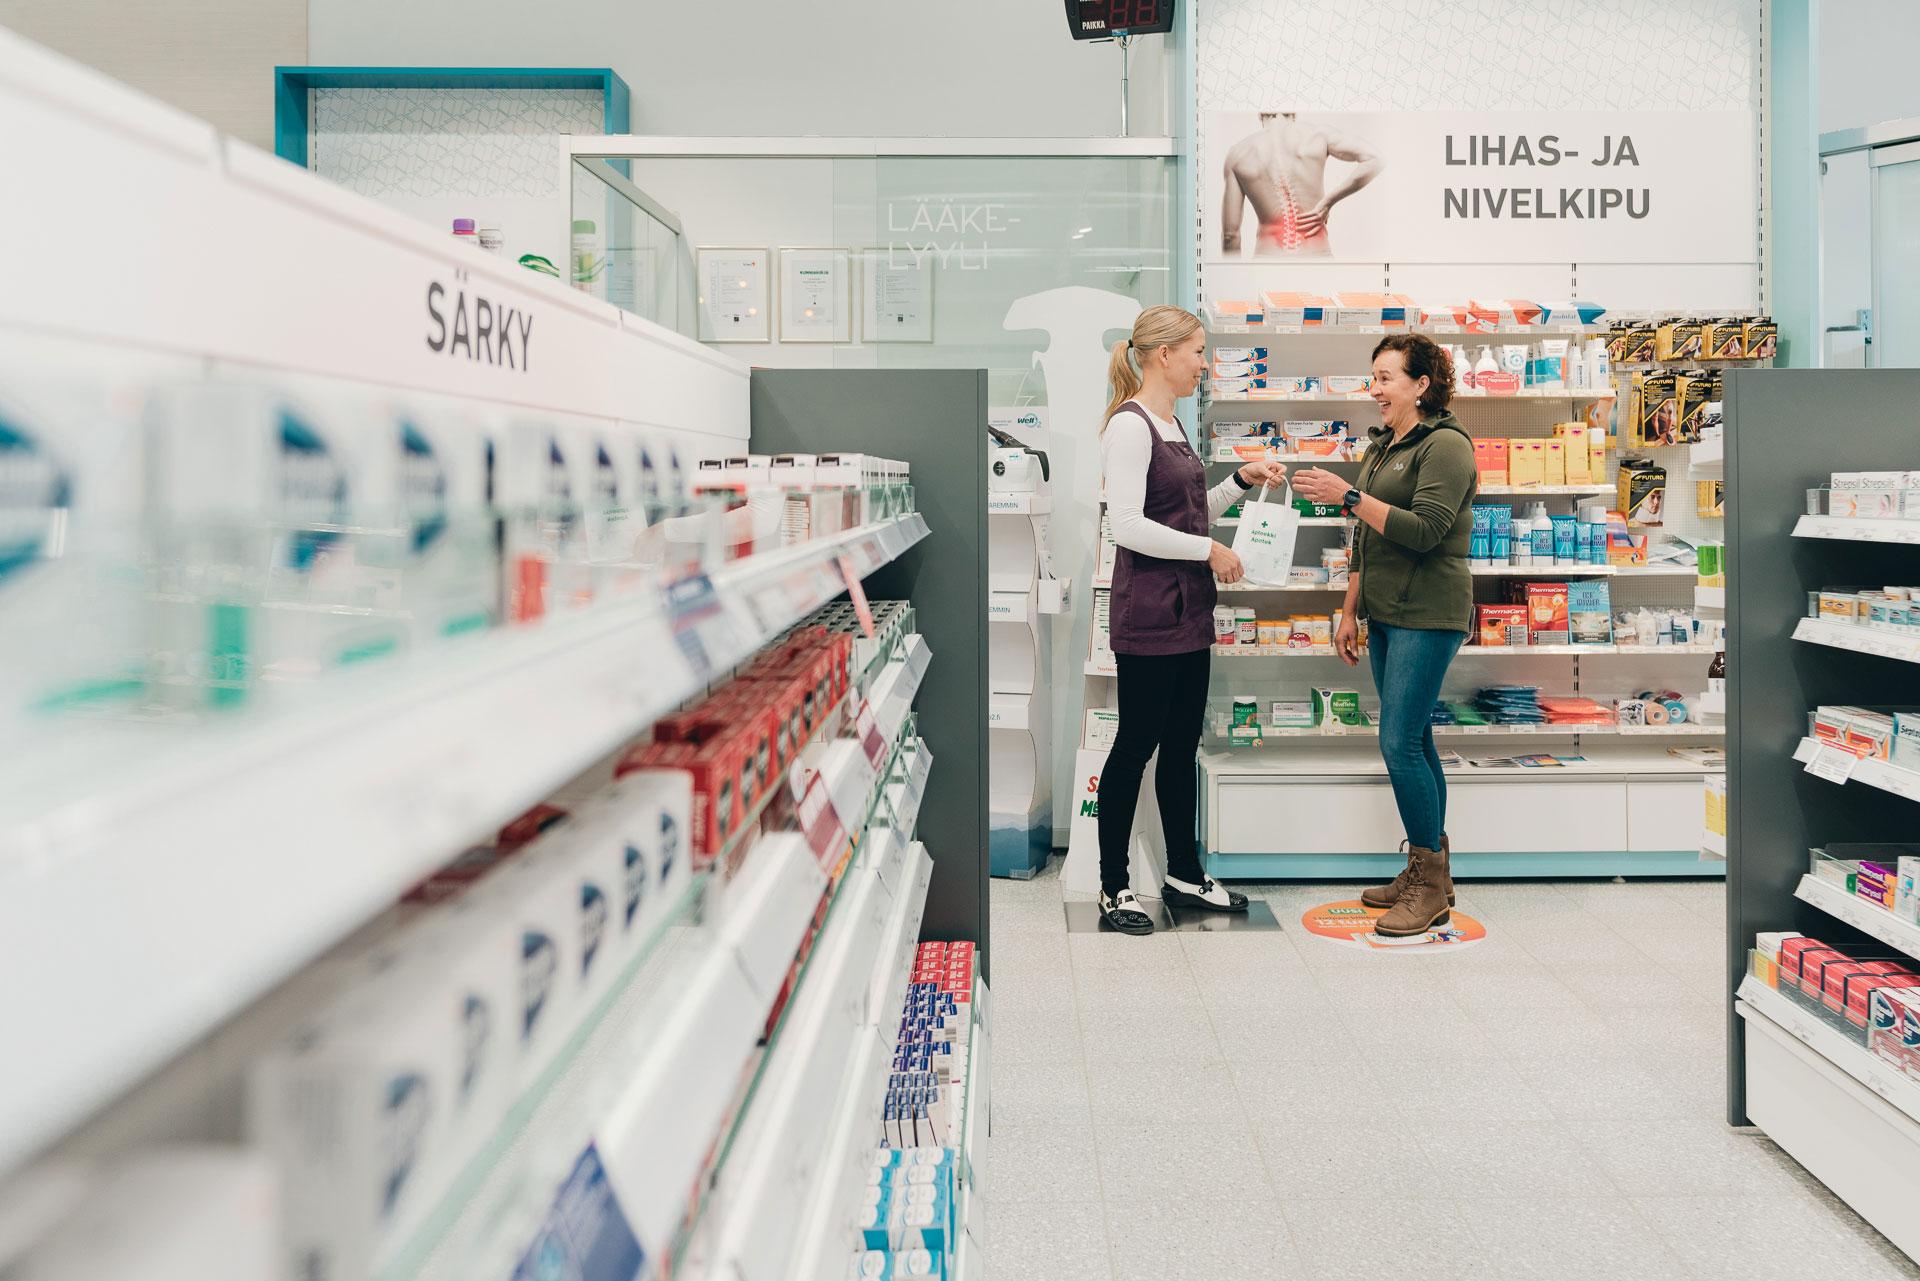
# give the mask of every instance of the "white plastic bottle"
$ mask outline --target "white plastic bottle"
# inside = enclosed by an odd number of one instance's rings
[[[1597,390],[1608,388],[1611,382],[1611,370],[1606,341],[1598,337],[1589,340],[1584,353],[1583,362],[1586,367],[1588,384],[1590,388]]]
[[[1473,387],[1477,390],[1483,390],[1481,379],[1483,375],[1500,373],[1500,365],[1493,353],[1491,346],[1483,346],[1479,356],[1473,367]]]
[[[585,219],[575,219],[571,225],[571,282],[576,289],[593,293],[600,284],[603,265],[600,252],[596,222]]]

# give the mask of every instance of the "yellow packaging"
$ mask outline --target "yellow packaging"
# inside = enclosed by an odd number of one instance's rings
[[[1545,484],[1545,441],[1513,439],[1509,444],[1509,483],[1515,486],[1538,485]]]
[[[1630,338],[1631,326],[1623,322],[1614,322],[1610,327],[1606,347],[1609,363],[1616,367],[1625,362]]]
[[[1555,424],[1555,434],[1563,445],[1563,462],[1565,473],[1565,485],[1584,485],[1593,483],[1591,457],[1586,426],[1580,423]]]
[[[1760,360],[1771,360],[1777,355],[1777,326],[1770,317],[1745,322],[1743,326],[1743,353],[1746,358]]]
[[[1543,441],[1543,484],[1549,486],[1564,486],[1568,484],[1567,454],[1566,441],[1557,438]]]
[[[1677,407],[1676,396],[1677,374],[1672,371],[1658,370],[1645,373],[1639,379],[1639,412],[1634,442],[1649,448],[1677,443]]]
[[[1678,440],[1691,442],[1700,440],[1707,420],[1707,407],[1714,398],[1715,375],[1706,371],[1690,370],[1677,374],[1675,387],[1676,431]]]
[[[1697,506],[1697,514],[1702,517],[1711,518],[1724,516],[1724,480],[1704,480],[1696,482]]]
[[[1656,359],[1658,331],[1651,322],[1641,323],[1635,322],[1628,327],[1623,348],[1623,363],[1632,364],[1653,363]]]
[[[1606,465],[1607,438],[1607,429],[1605,423],[1590,425],[1588,429],[1590,483],[1603,483]]]
[[[1673,319],[1662,323],[1656,333],[1655,355],[1658,360],[1665,361],[1696,360],[1702,356],[1703,328],[1701,322],[1694,320]]]
[[[1322,615],[1310,615],[1301,620],[1304,624],[1306,634],[1315,646],[1327,646],[1332,644],[1332,620],[1330,616]]]
[[[1745,356],[1744,325],[1741,321],[1722,318],[1705,322],[1703,326],[1702,355],[1708,359],[1739,359]]]

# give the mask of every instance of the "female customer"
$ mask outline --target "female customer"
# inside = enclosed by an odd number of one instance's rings
[[[1111,395],[1101,439],[1104,486],[1112,533],[1118,549],[1110,601],[1111,644],[1116,656],[1119,720],[1115,742],[1100,777],[1098,799],[1102,922],[1128,934],[1150,934],[1154,924],[1129,886],[1129,855],[1137,798],[1146,763],[1158,749],[1155,783],[1168,857],[1164,903],[1206,910],[1245,912],[1248,900],[1208,879],[1197,857],[1195,760],[1205,713],[1216,598],[1214,575],[1231,584],[1243,575],[1239,558],[1207,534],[1213,520],[1254,484],[1283,484],[1287,469],[1277,463],[1251,462],[1208,491],[1204,467],[1173,412],[1176,399],[1193,393],[1206,367],[1205,336],[1198,318],[1177,306],[1157,306],[1140,313],[1130,339],[1115,343],[1109,365]]]
[[[1454,899],[1445,826],[1446,786],[1430,720],[1450,662],[1471,629],[1472,583],[1468,564],[1471,506],[1478,488],[1471,439],[1447,408],[1454,389],[1452,365],[1446,352],[1424,335],[1387,336],[1374,348],[1371,396],[1382,411],[1383,426],[1372,430],[1357,488],[1325,469],[1307,469],[1294,479],[1296,492],[1318,503],[1340,505],[1358,519],[1345,604],[1334,647],[1348,665],[1358,664],[1358,618],[1369,619],[1369,659],[1381,703],[1379,742],[1409,846],[1408,866],[1390,884],[1363,892],[1367,906],[1389,909],[1374,926],[1381,935],[1411,937],[1446,922]]]

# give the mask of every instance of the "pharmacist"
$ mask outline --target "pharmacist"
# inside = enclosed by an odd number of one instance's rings
[[[1116,656],[1119,716],[1116,737],[1098,784],[1102,923],[1125,934],[1150,934],[1155,926],[1129,885],[1129,849],[1139,789],[1148,760],[1158,751],[1155,784],[1169,861],[1162,899],[1169,905],[1224,912],[1245,912],[1248,900],[1209,879],[1199,863],[1196,846],[1196,758],[1204,719],[1217,596],[1214,577],[1231,584],[1243,575],[1238,557],[1206,532],[1225,509],[1254,485],[1284,483],[1286,467],[1274,462],[1251,462],[1208,491],[1204,466],[1174,414],[1175,400],[1193,393],[1206,366],[1205,335],[1196,316],[1176,306],[1154,306],[1139,314],[1130,338],[1114,344],[1109,367],[1110,399],[1101,438],[1103,477],[1111,530],[1118,549],[1111,595],[1111,643]]]
[[[1383,339],[1373,351],[1371,396],[1382,412],[1383,426],[1373,429],[1357,487],[1327,469],[1307,469],[1294,479],[1295,492],[1319,504],[1340,505],[1358,522],[1344,607],[1334,639],[1336,651],[1351,666],[1359,662],[1358,618],[1369,620],[1368,656],[1380,700],[1379,742],[1407,839],[1408,863],[1391,884],[1363,892],[1368,907],[1388,909],[1374,927],[1381,936],[1419,935],[1448,921],[1454,894],[1445,824],[1446,786],[1430,718],[1451,661],[1470,630],[1473,607],[1468,542],[1477,477],[1471,438],[1447,408],[1455,386],[1450,358],[1438,345],[1421,334],[1398,334]]]

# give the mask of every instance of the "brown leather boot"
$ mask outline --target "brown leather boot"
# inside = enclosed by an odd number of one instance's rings
[[[1399,899],[1405,888],[1411,864],[1410,860],[1409,869],[1405,869],[1388,885],[1364,889],[1360,899],[1365,906],[1377,909],[1390,909]],[[1449,907],[1455,906],[1457,901],[1452,880],[1449,874],[1443,882]],[[1441,838],[1441,851],[1450,857],[1450,839],[1444,832]],[[1407,849],[1407,842],[1403,841],[1401,847],[1403,851]]]
[[[1422,934],[1450,920],[1449,909],[1444,887],[1448,880],[1449,855],[1446,851],[1412,847],[1405,887],[1395,906],[1375,922],[1375,933],[1389,937],[1407,937]]]

